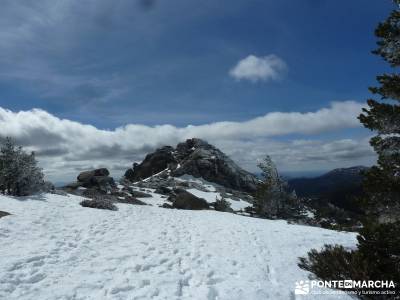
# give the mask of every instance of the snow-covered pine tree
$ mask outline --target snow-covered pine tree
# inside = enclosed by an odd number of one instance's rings
[[[257,164],[261,171],[262,183],[259,184],[256,194],[254,205],[255,210],[259,215],[269,217],[286,216],[292,213],[291,211],[294,206],[295,199],[286,191],[287,184],[281,177],[274,162],[272,160],[270,156],[267,155]]]
[[[378,49],[372,52],[377,54],[390,64],[393,69],[393,73],[376,76],[379,86],[370,88],[371,92],[380,96],[380,102],[373,99],[367,101],[369,107],[363,110],[363,114],[359,116],[361,123],[367,128],[378,134],[370,140],[370,143],[378,155],[378,160],[377,165],[372,167],[365,175],[364,189],[367,193],[366,202],[369,212],[376,211],[378,215],[384,206],[395,207],[400,205],[400,108],[399,104],[400,98],[400,75],[395,72],[400,65],[400,9],[395,9],[386,20],[378,25],[375,34],[378,38]],[[393,1],[399,6],[400,0]]]
[[[17,166],[15,158],[19,156],[20,148],[17,148],[11,138],[7,137],[3,142],[0,149],[0,183],[1,189],[3,193],[12,194],[13,185],[16,181],[17,173]]]
[[[41,190],[44,185],[44,176],[42,170],[37,166],[37,162],[35,158],[35,154],[33,152],[29,154],[24,151],[20,146],[17,147],[11,138],[7,137],[2,144],[0,150],[0,190],[4,193],[18,196],[29,195]]]
[[[20,165],[21,171],[18,183],[18,195],[30,195],[38,192],[43,189],[44,185],[44,176],[41,168],[38,167],[34,151],[29,154],[22,152],[20,159]]]

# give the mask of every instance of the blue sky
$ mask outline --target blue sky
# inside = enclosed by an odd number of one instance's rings
[[[38,108],[57,118],[93,125],[99,130],[112,129],[130,124],[149,126],[170,124],[178,128],[224,121],[243,122],[275,112],[307,113],[330,107],[332,101],[342,102],[350,100],[362,104],[369,95],[368,86],[373,85],[375,76],[388,69],[380,59],[369,52],[375,48],[374,28],[394,7],[390,1],[373,0],[365,1],[286,0],[200,1],[187,0],[49,1],[6,1],[2,2],[0,19],[0,106],[14,114]],[[315,130],[311,135],[302,131],[274,135],[273,141],[268,134],[249,139],[243,136],[222,140],[215,137],[216,143],[235,158],[240,156],[228,147],[245,142],[256,143],[261,150],[267,144],[292,142],[300,139],[325,144],[340,140],[357,141],[364,144],[371,133],[352,124],[331,130]],[[283,65],[275,71],[277,76],[261,75],[255,79],[245,75],[233,76],[231,71],[251,55],[257,59],[256,64],[267,62],[266,58],[274,57]],[[286,171],[313,170],[350,165],[352,160],[336,160],[320,166],[315,164],[285,165],[278,156],[277,161]],[[132,147],[132,155],[119,160],[139,159],[143,153]],[[356,163],[373,163],[373,157],[370,153]],[[158,140],[146,144],[149,149],[168,141]],[[21,140],[24,133],[10,129],[10,134]],[[25,142],[26,146],[43,150],[44,145]],[[102,163],[85,160],[85,164],[94,166]],[[52,156],[43,158],[49,161],[56,159]],[[65,165],[69,159],[65,158],[61,160]],[[249,164],[243,163],[249,169],[253,169]]]

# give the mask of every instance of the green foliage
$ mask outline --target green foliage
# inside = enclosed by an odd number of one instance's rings
[[[307,258],[304,257],[300,258],[299,267],[315,274],[319,278],[323,280],[344,280],[348,279],[357,280],[363,280],[367,279],[367,273],[368,264],[365,263],[355,251],[347,251],[343,246],[335,245],[325,245],[324,249],[320,251],[313,249],[309,252]]]
[[[375,280],[381,279],[392,280],[400,284],[400,222],[394,222],[396,223],[381,224],[373,223],[365,224],[358,237],[358,252],[366,263],[368,263],[368,278]]]
[[[400,65],[400,45],[399,41],[400,31],[400,12],[398,9],[392,11],[389,17],[383,22],[379,23],[375,31],[375,34],[378,39],[377,43],[378,47],[373,53],[381,56],[385,60],[393,67]],[[397,0],[394,2],[399,6],[399,1]]]
[[[326,245],[322,251],[318,251],[314,249],[309,252],[307,257],[300,258],[299,267],[313,273],[319,278],[323,280],[344,280],[348,279],[355,280],[392,280],[396,285],[400,284],[400,237],[398,234],[400,231],[400,221],[392,224],[378,224],[374,223],[368,224],[361,230],[358,239],[359,245],[358,249],[349,251],[343,247],[338,245]]]
[[[262,182],[258,185],[253,206],[257,214],[264,217],[284,217],[282,218],[298,216],[299,212],[298,202],[295,194],[289,194],[286,190],[287,183],[280,177],[276,167],[271,158],[267,155],[258,165],[262,172]]]
[[[22,196],[31,194],[39,191],[44,185],[44,176],[41,169],[37,166],[37,162],[35,158],[35,154],[33,152],[28,154],[21,147],[17,147],[11,138],[6,138],[2,144],[0,150],[0,190],[4,193],[17,196]]]
[[[219,199],[216,199],[215,204],[214,202],[214,207],[216,211],[228,212],[232,212],[231,204],[223,197]]]
[[[373,137],[370,142],[372,146],[378,155],[377,165],[371,168],[364,174],[365,178],[363,184],[366,195],[362,202],[370,218],[364,225],[358,236],[358,249],[349,251],[340,246],[327,246],[321,251],[313,250],[309,252],[307,258],[301,258],[298,266],[313,273],[319,278],[325,280],[338,280],[342,279],[363,280],[393,280],[398,287],[400,283],[400,223],[399,219],[400,191],[400,108],[396,101],[400,101],[400,76],[396,74],[385,74],[376,78],[380,86],[369,88],[373,93],[381,96],[381,102],[372,99],[367,102],[369,107],[359,117],[360,122],[367,128],[376,132],[377,136]],[[378,39],[378,48],[373,52],[386,60],[394,69],[400,65],[400,12],[399,7],[390,14],[387,20],[379,24],[375,32]],[[382,217],[394,211],[395,218]],[[400,5],[400,0],[394,0],[395,4]]]
[[[384,74],[377,77],[379,86],[370,88],[371,92],[380,96],[381,102],[371,99],[367,101],[368,109],[363,109],[363,113],[359,117],[360,122],[367,128],[376,132],[377,136],[373,137],[369,142],[378,155],[378,164],[365,173],[364,187],[366,194],[364,202],[370,212],[379,211],[384,207],[397,207],[400,203],[400,107],[397,103],[400,99],[400,74],[392,73],[394,74]],[[400,10],[399,8],[400,0],[396,0],[397,9],[392,11],[389,17],[383,22],[379,24],[375,32],[378,39],[377,43],[378,48],[372,52],[380,56],[392,66],[390,67],[397,68],[400,64]]]

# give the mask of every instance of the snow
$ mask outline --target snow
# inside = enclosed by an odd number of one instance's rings
[[[243,299],[297,299],[294,293],[295,281],[307,279],[309,273],[297,267],[297,258],[304,255],[312,248],[319,248],[326,244],[338,243],[348,247],[354,247],[356,243],[355,234],[297,225],[289,225],[284,221],[263,220],[208,210],[204,211],[192,211],[165,209],[153,206],[139,206],[124,204],[117,204],[119,211],[100,210],[80,207],[79,202],[83,199],[77,196],[44,195],[30,198],[15,198],[0,196],[0,210],[7,211],[13,215],[0,218],[0,299],[14,300],[87,299]],[[338,299],[337,295],[324,295],[324,299]],[[318,295],[298,299],[321,299]]]
[[[185,174],[179,177],[175,177],[175,180],[183,182],[191,182],[196,183],[203,186],[205,189],[211,192],[216,191],[216,187],[220,186],[219,185],[215,183],[210,182],[206,180],[201,177],[193,177],[195,176]]]
[[[187,191],[200,198],[206,199],[205,200],[209,203],[211,203],[216,201],[216,199],[221,199],[222,197],[220,193],[216,192],[206,192],[202,191],[192,188],[193,189],[188,189]],[[234,200],[229,198],[225,198],[226,202],[227,201],[231,204],[231,208],[235,211],[239,211],[245,209],[243,208],[247,207],[252,205],[248,202],[241,200]]]
[[[306,210],[305,213],[306,217],[310,218],[311,219],[315,218],[315,216],[314,212],[310,211],[311,210]]]
[[[153,197],[138,197],[137,199],[149,205],[156,206],[161,206],[165,203],[171,204],[171,203],[167,201],[167,196],[159,194],[154,192],[156,190],[154,189],[147,188],[145,192]],[[140,191],[140,189],[138,188],[132,187],[132,188],[137,190]]]

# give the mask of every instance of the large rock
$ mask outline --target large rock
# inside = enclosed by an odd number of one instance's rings
[[[100,176],[101,177],[105,176],[105,177],[110,175],[109,170],[105,168],[101,168],[99,169],[98,169],[87,171],[82,172],[78,175],[77,180],[80,182],[85,182],[90,180],[91,178]]]
[[[116,185],[114,179],[108,175],[110,174],[106,168],[97,169],[88,171],[81,172],[76,179],[79,181],[68,184],[65,188],[68,190],[74,191],[81,187],[92,189],[96,189],[104,193],[109,192],[116,188]]]
[[[172,202],[172,204],[173,208],[191,210],[197,210],[208,209],[209,205],[205,199],[199,198],[183,189],[175,189],[174,191],[174,195],[171,195],[168,200]]]
[[[127,170],[125,177],[131,181],[137,181],[151,176],[167,169],[170,175],[177,177],[187,174],[198,178],[200,177],[208,181],[216,183],[225,187],[240,191],[251,192],[255,192],[258,181],[256,176],[242,169],[225,154],[215,147],[200,139],[189,139],[184,142],[177,145],[176,149],[169,146],[163,147],[148,155],[141,164],[135,164],[132,169]]]

